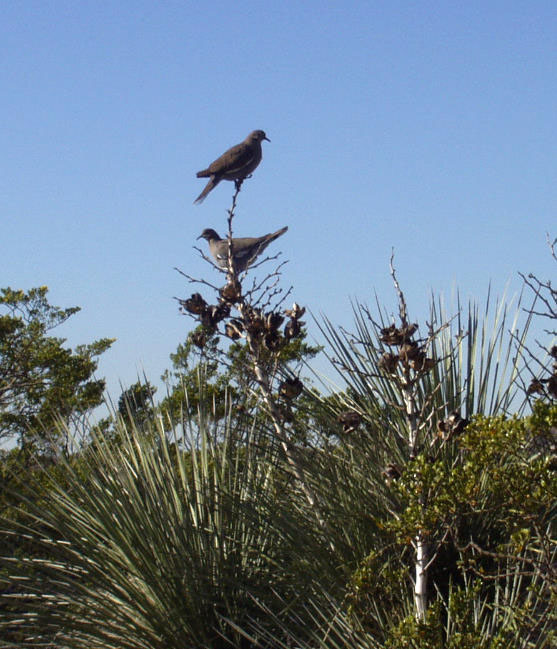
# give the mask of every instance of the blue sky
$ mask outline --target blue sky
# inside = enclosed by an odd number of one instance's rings
[[[142,371],[154,382],[170,364],[169,357],[193,323],[179,314],[173,296],[187,297],[194,289],[173,268],[214,281],[217,276],[192,248],[203,227],[224,231],[233,185],[223,182],[200,207],[192,203],[205,183],[194,174],[257,127],[265,130],[272,142],[264,144],[263,162],[241,192],[235,234],[260,235],[288,224],[289,232],[275,245],[289,261],[282,280],[297,301],[341,324],[350,324],[350,300],[395,302],[388,270],[391,249],[413,316],[424,321],[430,292],[484,299],[489,282],[496,294],[520,290],[519,270],[547,279],[555,272],[545,236],[557,237],[557,5],[556,1],[384,2],[210,2],[121,0],[117,2],[5,0],[0,10],[0,140],[1,287],[26,288],[47,284],[52,304],[83,307],[59,332],[73,345],[106,336],[119,339],[99,367],[117,398],[119,382],[130,385]]]

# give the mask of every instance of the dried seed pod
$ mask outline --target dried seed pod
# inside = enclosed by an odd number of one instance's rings
[[[200,320],[203,326],[213,329],[226,317],[230,314],[230,308],[224,304],[214,305],[208,306],[201,316]]]
[[[355,431],[362,422],[362,418],[361,414],[355,411],[350,410],[339,414],[337,420],[342,424],[343,428],[343,433],[347,434]]]
[[[205,332],[199,329],[197,329],[190,334],[190,339],[192,343],[201,349],[203,349],[207,341],[207,336]]]
[[[460,418],[455,424],[453,430],[454,434],[459,434],[463,432],[469,422],[469,420],[465,418]]]
[[[397,464],[393,463],[388,463],[381,473],[387,485],[390,486],[392,482],[397,480],[401,477],[402,472],[400,468]]]
[[[205,327],[209,329],[214,329],[215,324],[211,313],[210,310],[207,310],[201,315],[200,320],[201,324]]]
[[[556,346],[552,346],[550,350],[549,351],[549,355],[553,358],[557,359],[557,344]]]
[[[436,362],[434,359],[426,357],[425,352],[420,358],[414,359],[410,362],[410,366],[417,372],[425,372],[429,371],[435,367]]]
[[[460,413],[457,411],[452,411],[445,420],[439,421],[437,425],[438,431],[438,436],[445,441],[449,440],[454,435],[458,435],[464,431],[469,422],[467,419],[461,417]]]
[[[446,425],[451,429],[451,432],[458,434],[462,432],[469,422],[467,419],[461,417],[460,413],[457,411],[452,411],[449,415],[446,421]]]
[[[216,323],[219,323],[230,315],[230,305],[223,303],[218,304],[218,305],[210,307],[210,311]]]
[[[252,336],[257,337],[262,335],[265,331],[265,322],[260,316],[254,315],[248,319],[248,320],[245,324],[246,331]]]
[[[233,340],[238,340],[242,335],[243,330],[243,326],[241,321],[237,319],[232,319],[226,323],[225,328],[225,334]]]
[[[266,328],[269,333],[274,332],[280,327],[284,320],[284,317],[280,313],[272,312],[266,315]]]
[[[185,310],[192,314],[197,315],[201,315],[205,311],[207,307],[207,303],[199,293],[193,293],[191,297],[185,300],[180,300],[180,304],[182,305]]]
[[[438,437],[443,438],[444,438],[447,432],[447,428],[446,424],[444,420],[438,420],[437,425]]]
[[[285,399],[290,400],[294,399],[300,395],[303,390],[303,383],[299,378],[295,377],[296,378],[288,378],[283,381],[279,387],[279,395]]]
[[[406,363],[413,361],[419,361],[425,359],[425,352],[419,347],[417,343],[413,342],[406,342],[401,345],[399,352],[399,355],[401,362]]]
[[[407,341],[412,337],[417,330],[419,326],[417,323],[413,323],[403,327],[401,327],[399,331],[404,340]]]
[[[219,291],[220,296],[222,300],[228,303],[233,304],[237,303],[241,298],[241,286],[240,282],[236,279],[230,281],[223,287]]]
[[[384,343],[390,346],[398,345],[399,346],[411,342],[411,338],[418,328],[418,324],[414,323],[398,328],[393,324],[380,330],[379,340]]]
[[[557,375],[553,374],[547,381],[547,389],[550,395],[556,398],[557,398]]]
[[[306,311],[305,307],[300,307],[297,303],[293,303],[293,305],[292,309],[289,309],[285,310],[285,312],[286,316],[294,319],[298,319],[302,317]]]
[[[391,374],[395,373],[399,361],[399,357],[397,354],[386,352],[380,358],[378,362],[379,368],[388,373]]]
[[[544,394],[545,392],[542,381],[538,379],[533,379],[527,389],[527,394],[531,395],[532,394]]]
[[[290,318],[290,319],[285,326],[284,331],[284,337],[290,340],[299,336],[301,332],[302,327],[305,323],[294,318]]]
[[[279,350],[281,346],[282,340],[279,333],[275,331],[273,331],[266,334],[264,338],[264,344],[267,349],[271,351],[275,351]]]
[[[379,340],[385,344],[390,346],[399,345],[403,343],[403,338],[401,333],[399,329],[393,324],[380,330],[380,335]]]

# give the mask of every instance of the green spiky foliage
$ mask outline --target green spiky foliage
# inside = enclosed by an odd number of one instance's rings
[[[481,312],[474,305],[448,323],[439,302],[434,304],[425,339],[427,357],[433,359],[424,372],[413,375],[420,424],[416,446],[410,449],[404,397],[380,359],[392,349],[380,340],[391,323],[358,304],[355,308],[356,334],[336,329],[328,320],[323,326],[335,365],[348,387],[318,402],[329,414],[329,432],[325,429],[303,466],[305,478],[317,495],[339,574],[335,590],[317,584],[310,598],[274,622],[281,634],[265,632],[256,621],[243,630],[248,638],[261,633],[266,647],[381,647],[525,648],[548,649],[554,641],[556,531],[555,435],[557,410],[550,404],[538,403],[532,416],[506,417],[513,409],[523,412],[520,390],[521,356],[530,318],[518,329],[518,310],[511,314],[502,302]],[[428,602],[424,616],[416,616],[414,594],[415,540],[419,532],[428,545]],[[456,409],[472,421],[450,429],[444,426]]]
[[[269,439],[267,429],[250,426],[248,420],[233,426],[231,417],[223,418],[217,431],[214,415],[202,411],[170,439],[161,429],[146,431],[129,426],[120,427],[117,443],[98,438],[77,457],[63,462],[63,481],[51,476],[48,491],[39,504],[32,501],[33,483],[20,485],[18,517],[1,521],[2,548],[6,549],[24,540],[28,551],[18,554],[2,552],[2,567],[0,636],[13,647],[36,647],[123,648],[222,647],[246,645],[226,619],[242,626],[250,614],[258,616],[253,598],[268,600],[274,591],[283,593],[292,604],[306,593],[310,577],[317,578],[310,562],[291,550],[299,543],[314,550],[318,543],[308,541],[312,531],[306,532],[279,450]]]

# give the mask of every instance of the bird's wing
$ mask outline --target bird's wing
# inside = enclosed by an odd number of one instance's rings
[[[241,238],[233,240],[233,249],[234,257],[238,260],[242,260],[246,258],[250,258],[259,251],[265,237],[261,237],[259,238]]]
[[[216,175],[233,173],[241,170],[251,162],[256,154],[256,148],[245,143],[241,143],[228,150],[208,167],[208,171],[212,174]]]

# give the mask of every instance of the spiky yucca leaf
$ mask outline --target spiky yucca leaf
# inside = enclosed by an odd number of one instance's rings
[[[421,337],[430,339],[428,353],[437,363],[432,371],[424,374],[419,386],[423,399],[432,399],[432,410],[446,413],[452,410],[463,410],[463,414],[497,414],[509,412],[512,404],[517,410],[525,400],[517,391],[516,380],[521,368],[522,355],[531,319],[530,315],[518,328],[518,321],[522,311],[520,298],[511,314],[505,297],[494,304],[489,294],[483,312],[471,301],[465,310],[457,299],[456,315],[448,313],[441,299],[431,299],[429,321],[421,324],[419,331]],[[391,420],[402,406],[400,392],[389,376],[382,371],[379,363],[381,355],[390,348],[378,341],[381,328],[392,324],[378,303],[375,317],[367,306],[358,302],[353,305],[355,333],[338,328],[326,317],[318,325],[331,351],[327,354],[333,366],[347,386],[345,407],[362,407],[371,420]]]
[[[0,635],[12,643],[4,646],[37,647],[50,643],[67,648],[140,649],[229,646],[239,640],[222,621],[222,615],[239,622],[248,614],[253,596],[262,597],[274,587],[296,593],[280,564],[291,561],[287,540],[300,535],[290,513],[281,511],[283,500],[276,496],[283,487],[283,477],[275,475],[278,464],[276,449],[265,441],[265,430],[236,430],[230,418],[218,436],[201,416],[184,431],[191,453],[182,451],[184,439],[169,439],[162,429],[145,433],[121,426],[116,444],[98,440],[78,457],[64,463],[62,476],[38,506],[29,497],[17,521],[3,520],[0,532],[7,543],[25,542],[26,550],[16,556],[1,557],[3,617],[0,621]],[[25,504],[25,487],[20,494]]]
[[[289,649],[294,646],[303,649],[380,649],[384,646],[362,628],[358,621],[349,617],[343,606],[324,591],[303,602],[297,610],[290,610],[286,601],[278,593],[276,599],[282,603],[283,614],[279,615],[275,612],[278,607],[271,608],[261,601],[256,602],[264,617],[273,621],[272,626],[262,625],[257,619],[252,618],[247,626],[239,627],[229,620],[228,622],[244,637],[256,646],[271,649]],[[269,631],[269,626],[274,630]]]

